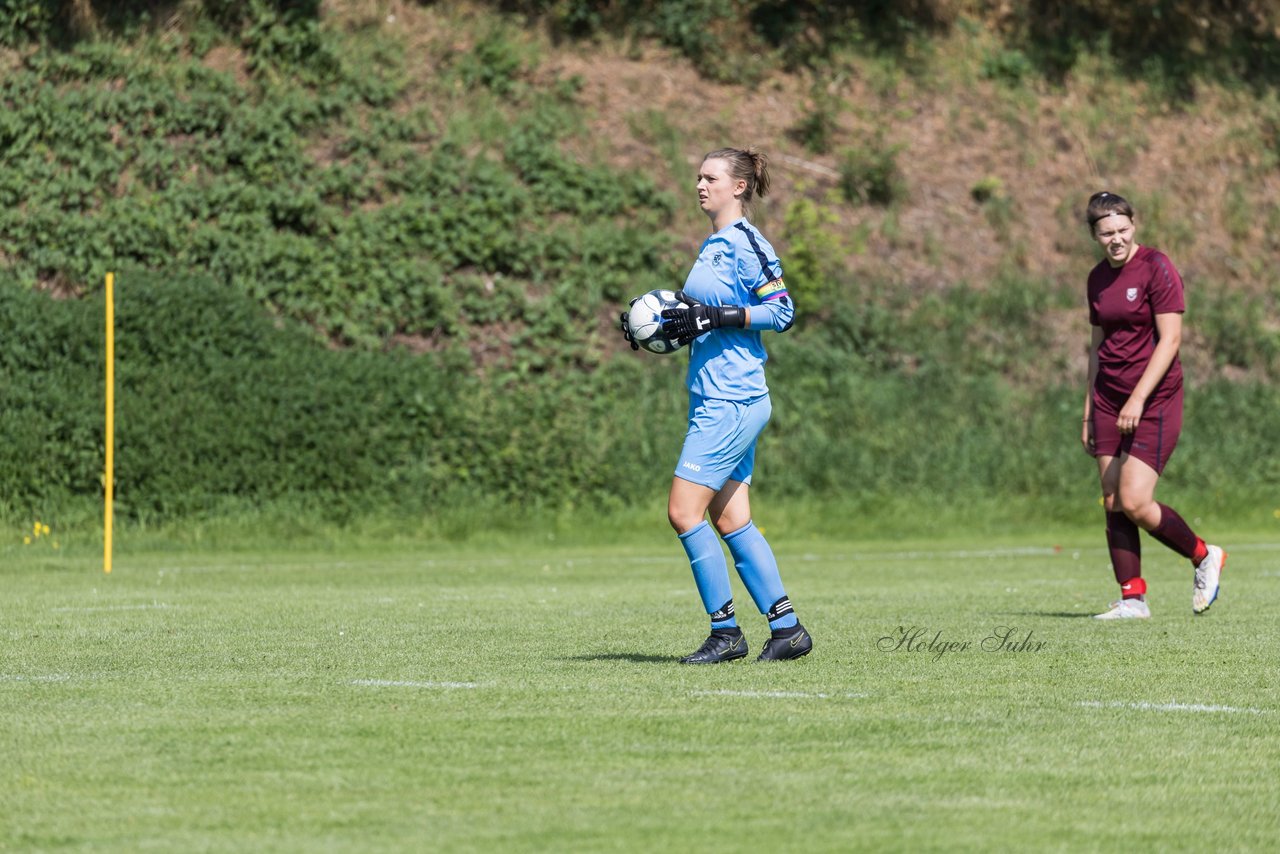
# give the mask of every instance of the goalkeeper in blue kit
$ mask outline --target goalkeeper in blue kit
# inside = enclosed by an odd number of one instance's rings
[[[706,154],[696,180],[700,205],[711,221],[715,232],[706,239],[677,299],[688,307],[663,310],[663,333],[692,348],[686,383],[690,394],[687,435],[673,475],[667,514],[689,558],[699,594],[711,625],[710,635],[699,649],[680,660],[690,664],[719,663],[747,656],[747,641],[736,619],[727,564],[719,537],[728,545],[736,569],[760,613],[766,616],[772,633],[758,658],[765,661],[797,658],[812,651],[812,638],[799,622],[783,586],[773,551],[752,520],[749,495],[757,439],[771,416],[771,405],[764,369],[766,357],[761,331],[786,332],[794,322],[794,308],[783,281],[781,264],[771,245],[746,217],[747,206],[769,190],[767,159],[760,151],[725,148]]]

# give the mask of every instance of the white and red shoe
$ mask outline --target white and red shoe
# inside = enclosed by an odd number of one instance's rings
[[[1220,576],[1225,566],[1227,554],[1223,549],[1215,545],[1207,545],[1208,552],[1206,556],[1195,568],[1193,580],[1193,613],[1201,614],[1208,610],[1219,595]]]
[[[1104,620],[1127,619],[1149,619],[1151,615],[1148,605],[1144,600],[1136,598],[1122,599],[1112,604],[1110,610],[1094,616],[1094,619]]]

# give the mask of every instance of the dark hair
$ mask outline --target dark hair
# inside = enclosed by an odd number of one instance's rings
[[[736,180],[740,179],[746,181],[746,189],[741,198],[743,205],[750,205],[757,196],[763,197],[768,193],[770,186],[770,178],[768,170],[768,158],[764,153],[751,148],[744,149],[722,148],[706,154],[702,160],[719,159],[729,162],[729,175]]]
[[[1090,197],[1086,212],[1086,219],[1091,231],[1099,220],[1113,214],[1119,214],[1134,219],[1135,215],[1133,207],[1127,200],[1120,196],[1106,191],[1096,193]]]

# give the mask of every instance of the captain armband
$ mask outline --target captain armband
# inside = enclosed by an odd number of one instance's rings
[[[777,278],[766,283],[756,288],[754,292],[757,297],[763,302],[774,300],[788,296],[787,288],[784,282],[783,278]]]

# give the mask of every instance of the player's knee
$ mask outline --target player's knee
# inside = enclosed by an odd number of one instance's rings
[[[668,508],[668,519],[669,523],[677,534],[682,534],[697,526],[703,519],[701,514],[695,515],[693,512],[670,506]]]
[[[1141,523],[1150,513],[1154,503],[1145,497],[1122,496],[1120,500],[1121,510],[1134,522]]]
[[[745,515],[733,513],[722,513],[717,515],[713,515],[711,520],[713,525],[720,535],[724,536],[739,530],[747,525],[750,521],[750,514]]]

